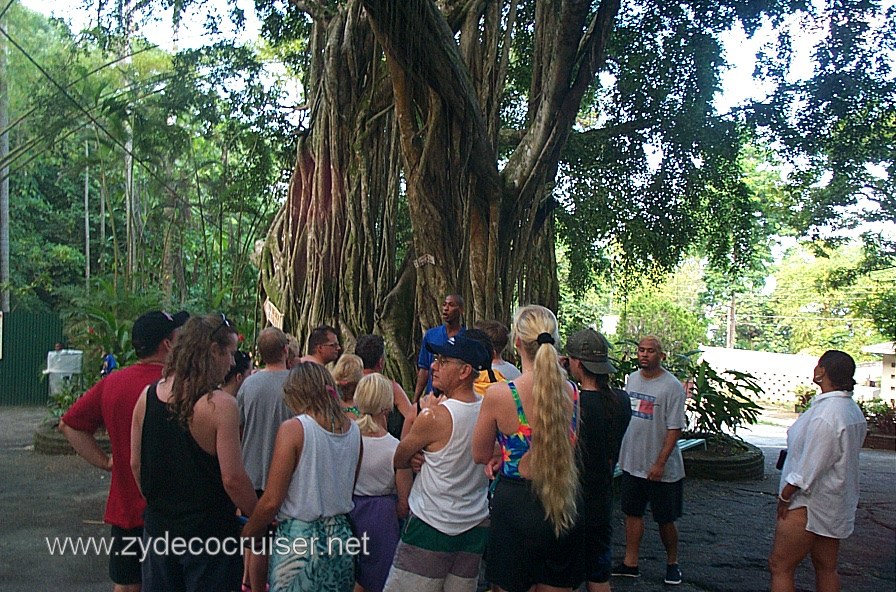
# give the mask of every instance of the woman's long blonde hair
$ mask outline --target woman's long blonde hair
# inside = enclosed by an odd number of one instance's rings
[[[572,527],[576,519],[579,476],[575,447],[570,436],[572,414],[571,400],[567,394],[564,375],[554,344],[560,342],[556,317],[549,309],[534,304],[517,309],[513,325],[514,343],[518,338],[520,347],[533,362],[533,385],[529,419],[532,435],[529,460],[533,487],[558,535]]]
[[[284,386],[284,399],[288,407],[296,414],[304,414],[315,415],[324,423],[323,427],[334,433],[343,433],[342,427],[345,420],[336,386],[332,376],[326,368],[314,362],[302,362],[292,368]]]
[[[393,395],[392,382],[381,374],[373,373],[362,378],[358,384],[354,394],[355,404],[362,416],[356,420],[362,435],[368,435],[378,432],[380,428],[373,417],[393,407]]]
[[[359,356],[352,354],[343,354],[338,360],[331,371],[333,377],[336,383],[343,401],[351,401],[354,395],[355,390],[359,382],[363,376],[363,361]]]

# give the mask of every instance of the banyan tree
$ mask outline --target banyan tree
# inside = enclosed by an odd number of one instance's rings
[[[541,303],[556,310],[559,298],[554,236],[562,227],[572,263],[590,263],[608,243],[629,262],[648,262],[669,269],[691,247],[700,243],[710,260],[734,268],[747,259],[756,230],[756,204],[741,179],[737,163],[744,129],[783,122],[781,104],[718,115],[714,106],[724,60],[720,33],[737,25],[751,35],[762,23],[781,24],[783,15],[805,8],[800,1],[764,2],[685,0],[681,2],[600,0],[294,0],[286,7],[257,2],[269,38],[301,32],[300,57],[304,91],[303,120],[288,197],[269,231],[261,262],[261,286],[270,313],[282,314],[283,326],[302,339],[314,325],[326,323],[339,328],[346,343],[359,333],[376,332],[386,337],[390,359],[408,385],[421,329],[438,324],[442,296],[456,291],[465,297],[467,323],[486,317],[507,321],[515,303]],[[852,21],[873,22],[873,8],[833,1],[831,34],[848,38]],[[789,49],[787,36],[759,62],[764,74],[782,82]],[[834,44],[831,56],[850,49]],[[800,90],[781,84],[781,93]]]
[[[513,301],[539,302],[555,308],[558,300],[551,218],[555,203],[550,190],[564,146],[585,95],[603,62],[619,2],[539,2],[525,7],[515,2],[354,0],[347,2],[294,2],[312,18],[307,89],[309,129],[299,139],[289,197],[269,232],[264,254],[261,280],[266,296],[284,316],[284,325],[300,336],[321,322],[337,325],[345,336],[374,331],[386,335],[394,359],[412,356],[417,331],[438,324],[443,295],[457,291],[465,297],[467,319],[507,318]],[[531,80],[525,97],[507,92],[512,53],[522,45],[513,38],[529,35]],[[502,127],[502,109],[525,109],[525,126],[509,134]],[[510,150],[500,144],[512,134]]]

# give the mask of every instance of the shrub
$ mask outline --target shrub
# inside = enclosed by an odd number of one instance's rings
[[[808,408],[811,401],[818,391],[814,386],[804,385],[797,385],[793,391],[796,397],[795,411],[802,413]]]
[[[65,382],[57,393],[50,395],[47,405],[49,410],[49,420],[54,423],[58,423],[58,421],[81,395],[83,391],[80,380],[75,378]]]
[[[890,435],[896,435],[896,400],[891,399],[888,403],[879,398],[868,401],[859,401],[858,404],[862,410],[871,431],[875,433]]]
[[[740,426],[756,424],[761,408],[752,398],[761,396],[763,390],[751,374],[732,370],[717,372],[705,361],[690,366],[693,381],[687,407],[691,413],[690,430],[715,435],[729,434],[737,437],[736,431]]]

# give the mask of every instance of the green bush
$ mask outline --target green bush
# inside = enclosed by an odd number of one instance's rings
[[[731,435],[737,437],[736,430],[744,425],[756,424],[761,408],[752,398],[760,398],[763,391],[753,376],[748,373],[731,370],[717,372],[705,361],[691,365],[692,382],[690,396],[687,401],[687,407],[692,415],[690,431],[719,435],[725,434],[730,430]]]
[[[866,419],[870,430],[875,433],[889,435],[896,435],[896,400],[891,399],[888,403],[879,398],[869,401],[859,401],[858,403]]]
[[[793,391],[796,397],[797,401],[795,406],[795,410],[800,413],[804,412],[809,406],[813,397],[817,394],[817,390],[814,386],[804,385],[798,385]]]
[[[84,392],[80,382],[76,377],[71,380],[65,381],[59,392],[50,395],[47,405],[49,410],[49,417],[52,422],[56,423],[79,397]]]

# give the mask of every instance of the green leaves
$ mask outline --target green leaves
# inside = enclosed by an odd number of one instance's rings
[[[752,375],[748,373],[730,370],[718,372],[705,361],[695,364],[690,364],[688,371],[692,379],[687,406],[690,422],[689,431],[716,434],[728,434],[736,436],[737,429],[745,425],[755,424],[762,408],[753,400],[760,397],[763,391]]]
[[[848,228],[874,216],[874,202],[890,199],[896,154],[893,138],[896,119],[896,80],[892,75],[896,30],[892,25],[896,12],[891,5],[885,13],[881,2],[866,0],[835,0],[803,15],[803,21],[822,33],[813,51],[815,69],[807,78],[786,77],[782,70],[770,72],[778,86],[769,100],[753,109],[748,120],[759,128],[769,140],[779,142],[779,151],[792,170],[790,182],[796,200],[792,224],[797,230],[819,238],[830,237],[831,228]],[[883,178],[869,164],[889,169]]]
[[[159,3],[143,0],[122,3],[128,13],[123,21],[101,9],[102,26],[79,37],[31,13],[18,10],[12,30],[27,51],[59,85],[53,85],[22,52],[10,54],[11,71],[15,79],[11,119],[17,123],[12,140],[11,172],[13,273],[17,306],[57,306],[59,291],[70,285],[81,290],[84,283],[84,175],[88,174],[91,273],[145,292],[159,285],[170,302],[209,302],[223,292],[225,304],[253,301],[257,278],[248,258],[286,190],[280,183],[293,166],[292,129],[280,104],[283,94],[278,86],[262,78],[263,63],[256,50],[224,42],[172,55],[121,29],[134,26]],[[57,252],[63,245],[67,249],[48,265],[31,265],[30,253]],[[189,8],[192,2],[175,2],[177,11]],[[127,165],[126,150],[133,156],[133,167]]]

